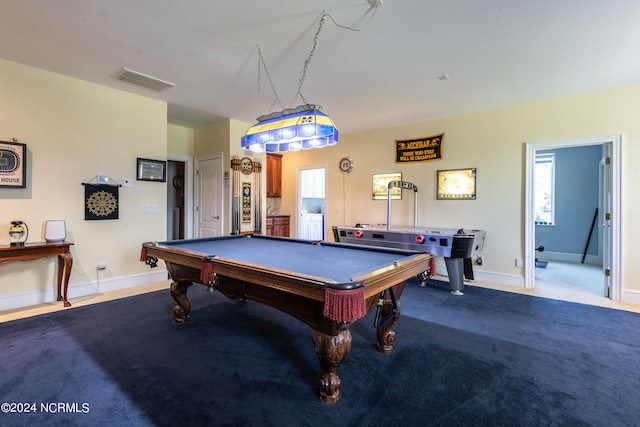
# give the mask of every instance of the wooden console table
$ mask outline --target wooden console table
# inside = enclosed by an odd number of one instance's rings
[[[73,260],[70,250],[70,247],[73,243],[64,242],[60,243],[53,243],[40,242],[36,243],[26,243],[20,246],[0,245],[0,264],[15,261],[25,261],[57,255],[58,259],[57,292],[57,301],[64,301],[64,306],[67,307],[71,306],[67,297],[68,286]]]

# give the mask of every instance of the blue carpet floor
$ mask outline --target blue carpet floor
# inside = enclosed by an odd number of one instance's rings
[[[192,308],[191,321],[183,325],[175,324],[171,310],[174,304],[167,290],[0,324],[0,394],[4,403],[0,419],[1,426],[43,425],[100,426],[430,426],[639,426],[638,407],[640,400],[640,314],[466,286],[464,297],[450,295],[446,284],[432,281],[426,289],[410,280],[401,299],[401,317],[394,329],[398,335],[393,355],[376,353],[372,314],[352,326],[353,347],[338,371],[342,380],[341,399],[334,405],[318,401],[319,367],[311,340],[311,330],[299,321],[258,303],[241,304],[195,284],[189,291]]]

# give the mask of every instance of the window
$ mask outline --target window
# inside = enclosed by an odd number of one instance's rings
[[[555,153],[545,153],[543,154],[536,154],[535,159],[535,168],[534,172],[535,180],[535,224],[542,226],[550,226],[554,225],[555,185],[554,181],[555,169]]]

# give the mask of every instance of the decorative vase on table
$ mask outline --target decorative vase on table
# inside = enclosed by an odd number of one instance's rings
[[[28,236],[28,228],[26,224],[22,221],[17,220],[11,222],[11,226],[9,230],[9,234],[12,240],[10,244],[12,246],[20,246],[24,245],[27,240]]]

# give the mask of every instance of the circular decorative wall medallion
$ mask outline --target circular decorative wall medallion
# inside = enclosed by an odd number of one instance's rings
[[[339,165],[340,170],[345,173],[349,173],[353,170],[354,166],[354,163],[352,159],[348,157],[345,157],[340,160]]]
[[[249,157],[245,157],[241,159],[241,172],[246,175],[250,175],[253,171],[253,166],[254,168],[253,162]]]

